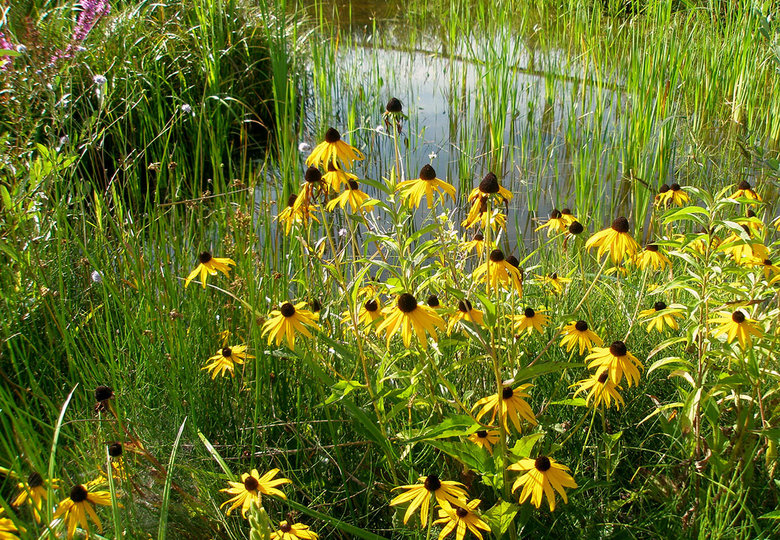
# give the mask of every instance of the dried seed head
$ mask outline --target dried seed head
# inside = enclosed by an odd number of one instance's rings
[[[583,225],[579,222],[577,221],[573,221],[569,227],[569,233],[573,235],[578,235],[582,233],[584,229]]]
[[[112,388],[108,386],[98,386],[95,391],[95,398],[97,402],[103,402],[107,400],[112,398],[114,395]]]
[[[121,443],[115,442],[108,446],[108,452],[111,457],[118,457],[122,456],[123,451],[123,447]]]
[[[390,113],[402,113],[402,103],[398,98],[392,97],[387,103],[386,107],[386,111]]]

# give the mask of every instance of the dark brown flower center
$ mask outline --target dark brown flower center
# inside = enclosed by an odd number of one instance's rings
[[[748,208],[746,216],[749,218],[751,218],[756,216],[756,214],[753,210],[749,209]]]
[[[425,488],[430,492],[434,492],[440,489],[442,485],[437,475],[431,474],[426,477],[424,484]]]
[[[627,349],[625,343],[621,341],[614,341],[610,347],[610,352],[613,356],[617,357],[621,357],[627,355]]]
[[[86,500],[88,496],[88,492],[86,488],[82,485],[76,485],[71,489],[70,494],[70,499],[75,503],[80,503]]]
[[[256,491],[259,485],[259,481],[250,474],[244,481],[244,486],[247,491]]]
[[[203,251],[199,256],[199,261],[201,264],[205,264],[209,263],[212,259],[212,256],[210,252],[206,251]]]
[[[663,310],[667,308],[667,306],[663,301],[659,301],[654,304],[654,309],[655,311],[659,311]]]
[[[582,320],[578,320],[575,324],[575,329],[580,332],[584,332],[588,330],[588,325],[586,322]]]
[[[430,295],[427,299],[427,305],[432,308],[439,307],[440,305],[438,297],[435,295]]]
[[[222,357],[228,358],[232,356],[232,349],[229,347],[224,347],[221,352],[221,354],[224,356]]]
[[[745,315],[740,311],[738,310],[739,311],[735,311],[732,315],[732,321],[738,324],[739,324],[743,323],[746,319]]]
[[[314,312],[319,312],[322,308],[321,304],[318,299],[314,299],[309,302],[310,309]]]
[[[359,188],[359,186],[357,182],[353,180],[349,180],[348,183],[348,188],[351,190],[358,190]]]
[[[681,189],[681,187],[679,183],[673,183],[670,187],[672,191],[680,191]]]
[[[478,430],[477,433],[478,438],[487,438],[488,433],[487,432],[486,430]]]
[[[472,240],[480,242],[484,240],[484,235],[480,233],[475,233]]]
[[[572,215],[572,212],[570,208],[564,208],[559,212],[563,215]]]
[[[582,233],[584,229],[583,225],[579,222],[577,221],[573,221],[569,227],[569,233],[570,233],[574,235],[578,235]]]
[[[535,311],[531,307],[527,307],[524,311],[524,313],[525,317],[529,318],[533,318],[535,315]]]
[[[297,194],[293,193],[288,197],[287,206],[289,207],[293,207],[295,202],[297,199]]]
[[[505,400],[512,398],[513,394],[513,389],[510,387],[504,387],[502,393],[502,398]]]
[[[377,311],[378,307],[378,304],[376,300],[372,299],[365,302],[364,307],[368,312],[373,312]]]
[[[627,233],[629,230],[629,223],[626,217],[621,216],[616,219],[612,222],[611,228],[617,232],[622,233]]]
[[[114,394],[112,388],[108,386],[98,386],[95,391],[95,397],[96,401],[101,402],[105,401],[113,397]]]
[[[456,514],[460,519],[465,518],[469,514],[468,510],[465,509],[457,506],[456,510]]]
[[[534,465],[537,470],[541,472],[547,472],[551,467],[551,463],[548,457],[544,456],[540,456],[536,458]]]
[[[419,175],[419,179],[428,181],[436,179],[436,173],[434,169],[431,165],[427,164],[421,168]]]
[[[322,174],[318,168],[312,166],[307,169],[305,173],[305,178],[306,182],[313,184],[320,183],[322,180]]]
[[[519,268],[519,260],[514,255],[510,255],[510,256],[506,258],[506,262],[516,268]]]
[[[402,103],[398,98],[392,97],[387,103],[386,107],[386,111],[390,113],[402,113]]]
[[[749,190],[752,188],[751,187],[750,183],[744,180],[738,184],[738,189],[741,190]]]
[[[335,128],[330,127],[326,132],[324,137],[326,142],[331,144],[340,141],[341,137],[339,132]]]
[[[763,264],[767,266],[771,266],[772,264],[772,263],[771,259],[764,259]]]
[[[409,313],[413,311],[417,308],[417,302],[415,298],[412,294],[404,293],[399,296],[397,301],[397,305],[400,310],[405,313]]]
[[[561,214],[562,215],[560,211],[556,209],[553,209],[550,214],[550,219],[557,219],[561,218]]]
[[[491,194],[498,193],[500,189],[499,181],[495,174],[491,172],[488,172],[480,183],[479,186],[479,191],[486,194]]]
[[[122,455],[123,451],[123,447],[121,443],[116,442],[108,446],[108,452],[111,457],[119,457]]]
[[[669,185],[665,183],[660,187],[659,193],[665,193],[669,191],[670,189]]]
[[[605,384],[608,378],[608,373],[609,372],[605,371],[598,377],[598,382],[601,384]]]
[[[285,533],[287,533],[291,531],[292,530],[292,526],[286,521],[280,523],[280,530]]]
[[[27,481],[29,488],[33,488],[41,486],[43,483],[43,478],[38,472],[33,472],[29,474]]]
[[[280,311],[283,316],[287,318],[291,317],[296,313],[296,309],[295,308],[291,303],[287,302],[281,306]]]
[[[503,252],[499,249],[495,249],[490,252],[489,259],[493,262],[500,262],[505,260],[505,257]]]
[[[550,275],[550,278],[553,280],[557,280],[558,278],[557,273],[554,273]]]
[[[458,308],[462,313],[467,313],[471,311],[472,307],[472,305],[469,300],[465,299],[458,302]]]
[[[658,252],[659,250],[658,246],[654,244],[648,244],[645,249],[650,252]]]

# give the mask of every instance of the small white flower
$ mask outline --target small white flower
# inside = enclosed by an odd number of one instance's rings
[[[21,44],[18,44],[16,48],[18,53],[22,54],[26,54],[28,49],[27,48],[25,45]]]
[[[181,105],[180,109],[182,113],[187,114],[191,114],[192,112],[192,107],[187,103],[185,103]]]
[[[103,279],[102,275],[99,271],[95,270],[91,273],[91,280],[95,283],[102,283]]]
[[[93,78],[93,82],[98,86],[103,86],[107,84],[107,80],[105,76],[101,75],[95,75]]]
[[[340,237],[344,237],[346,236],[348,232],[346,228],[340,228],[338,232],[338,236]]]
[[[383,132],[384,134],[386,130],[385,126],[380,124],[375,129],[376,132],[382,134]]]
[[[298,146],[298,151],[302,153],[309,152],[311,149],[311,145],[305,142],[301,142]]]
[[[436,152],[432,152],[428,155],[429,161],[432,161],[437,158],[437,154]]]
[[[68,145],[70,141],[68,135],[63,135],[59,140],[59,142],[60,146],[64,146]]]

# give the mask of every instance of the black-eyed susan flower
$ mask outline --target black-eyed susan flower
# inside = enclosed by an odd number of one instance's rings
[[[404,293],[399,295],[394,305],[387,306],[382,313],[385,318],[377,328],[377,335],[385,331],[388,346],[393,335],[400,329],[405,347],[409,348],[412,332],[416,333],[422,348],[427,348],[426,332],[430,333],[434,340],[438,340],[437,328],[444,329],[445,325],[441,317],[431,308],[427,306],[420,305],[412,294]]]
[[[305,180],[297,197],[294,204],[294,209],[297,210],[308,207],[314,204],[317,198],[327,192],[329,186],[323,179],[322,172],[316,167],[308,167],[304,176]]]
[[[659,301],[654,304],[653,308],[640,311],[639,314],[640,318],[648,320],[647,331],[649,332],[654,329],[662,333],[665,327],[678,330],[679,326],[675,318],[683,318],[683,310],[676,307],[668,307],[663,301]]]
[[[456,540],[463,540],[467,530],[472,532],[478,539],[483,540],[483,537],[480,531],[490,531],[490,527],[475,513],[481,501],[478,498],[466,503],[463,507],[449,508],[440,508],[438,514],[440,518],[432,522],[437,525],[443,525],[442,531],[439,535],[439,540],[444,538],[454,531],[456,534]]]
[[[737,190],[728,197],[734,199],[738,199],[742,198],[759,201],[759,202],[763,200],[758,193],[754,190],[749,182],[742,180],[737,186]]]
[[[59,503],[53,516],[54,520],[60,518],[66,523],[68,532],[67,536],[69,540],[73,538],[76,528],[80,526],[89,534],[90,529],[88,517],[96,524],[99,532],[102,532],[102,524],[92,505],[111,505],[111,494],[107,491],[89,491],[85,485],[79,484],[72,488],[68,497]]]
[[[308,526],[300,523],[289,524],[288,521],[282,521],[279,525],[279,529],[271,533],[271,540],[294,540],[298,539],[305,540],[318,540],[319,535],[310,530]]]
[[[589,329],[587,322],[581,320],[567,324],[562,331],[564,335],[560,344],[562,347],[566,347],[566,352],[571,352],[575,346],[579,346],[579,355],[583,355],[586,349],[589,351],[592,349],[594,344],[599,346],[603,344],[602,340],[596,333]]]
[[[109,402],[114,397],[114,393],[112,387],[101,385],[96,388],[94,392],[95,398],[95,411],[100,412],[107,411],[112,409]]]
[[[313,214],[317,207],[314,205],[300,206],[296,207],[295,204],[298,199],[298,195],[292,193],[288,199],[287,206],[278,214],[276,218],[278,222],[284,225],[285,235],[289,235],[291,229],[294,224],[299,224],[305,227],[308,225],[310,219],[320,222]]]
[[[219,271],[229,277],[230,265],[235,266],[236,262],[229,258],[223,258],[213,257],[210,252],[204,251],[198,257],[199,263],[193,271],[188,276],[185,281],[185,289],[199,273],[202,286],[205,290],[208,275],[216,275]]]
[[[497,290],[500,285],[513,287],[518,293],[522,293],[522,278],[519,269],[506,261],[504,254],[500,249],[493,249],[487,260],[473,271],[473,280],[477,280],[486,279],[492,290]]]
[[[577,218],[573,214],[570,208],[564,208],[560,210],[561,218],[568,229],[574,222],[577,222]]]
[[[604,371],[599,376],[593,375],[587,379],[582,380],[573,385],[578,387],[574,394],[574,397],[582,393],[587,392],[585,400],[586,405],[598,408],[603,405],[607,408],[611,407],[614,402],[616,408],[619,409],[621,405],[624,405],[624,400],[618,391],[622,389],[611,381],[608,372]]]
[[[28,477],[26,483],[22,482],[17,484],[17,488],[21,490],[11,505],[17,508],[27,502],[32,508],[35,521],[40,523],[40,512],[42,508],[43,501],[48,500],[48,489],[47,482],[38,472],[31,472]],[[53,479],[50,483],[53,490],[59,488],[59,479]]]
[[[409,506],[405,513],[403,522],[406,524],[415,511],[420,508],[421,526],[426,526],[428,522],[428,513],[432,496],[442,508],[462,507],[466,505],[467,493],[462,483],[453,481],[442,481],[435,473],[424,477],[420,477],[417,484],[404,485],[393,489],[402,489],[407,491],[391,499],[390,506],[394,506],[410,502]]]
[[[497,208],[488,209],[488,203],[484,200],[479,200],[474,203],[467,216],[461,224],[465,228],[480,227],[484,230],[489,227],[492,231],[497,231],[506,227],[506,215]]]
[[[574,221],[568,226],[567,233],[567,239],[572,239],[584,232],[584,226],[578,221]]]
[[[442,307],[441,306],[437,295],[431,294],[431,296],[430,294],[426,300],[426,302],[427,306],[434,309]]]
[[[732,231],[723,241],[718,249],[731,256],[735,263],[746,263],[753,259],[764,259],[769,257],[769,253],[767,248],[762,242],[753,240],[752,231],[746,224],[742,226],[749,239],[747,242],[737,231]]]
[[[501,228],[505,227],[506,216],[495,208],[498,204],[507,202],[513,198],[512,193],[502,186],[494,173],[489,171],[477,187],[473,189],[469,195],[468,200],[472,205],[467,217],[462,224],[464,226],[468,228],[480,224],[484,230],[489,226],[492,228]],[[494,205],[489,208],[488,201],[493,199]]]
[[[522,334],[525,330],[530,335],[535,330],[542,335],[543,331],[543,327],[549,323],[549,317],[541,311],[535,310],[528,306],[521,315],[511,315],[507,317],[514,323],[514,333],[518,335]]]
[[[326,169],[328,163],[332,164],[335,169],[339,167],[339,160],[343,165],[343,169],[351,169],[354,161],[359,161],[364,159],[363,153],[341,140],[341,135],[337,130],[331,127],[325,133],[324,141],[316,146],[306,161],[306,165],[318,167]]]
[[[527,458],[509,466],[507,470],[525,472],[513,483],[512,492],[516,491],[522,487],[518,502],[522,503],[530,498],[533,505],[537,508],[541,507],[543,495],[547,497],[550,511],[554,511],[556,504],[555,492],[559,493],[564,502],[569,502],[564,488],[576,488],[577,484],[568,472],[569,468],[556,462],[547,456],[540,456],[535,459]]]
[[[661,206],[667,207],[665,206],[673,205],[681,207],[690,201],[688,194],[683,190],[679,183],[674,183],[670,186],[664,183],[661,187],[658,195],[656,195],[656,202]]]
[[[753,209],[748,209],[746,213],[746,217],[736,220],[736,222],[744,226],[747,226],[753,233],[760,234],[764,230],[765,226],[761,219],[757,217],[756,213]]]
[[[494,429],[484,430],[479,430],[469,435],[468,440],[481,447],[486,449],[491,455],[492,453],[493,446],[499,441],[499,431]]]
[[[272,495],[286,500],[286,495],[277,488],[282,485],[293,483],[288,478],[273,478],[279,473],[279,469],[273,469],[260,476],[257,469],[252,469],[250,473],[242,473],[240,482],[228,481],[229,488],[219,490],[233,496],[233,497],[221,504],[220,508],[230,504],[226,514],[228,517],[235,508],[241,507],[241,516],[245,518],[253,502],[261,507],[262,495]]]
[[[504,387],[501,394],[494,394],[481,399],[473,406],[472,410],[482,407],[474,417],[478,420],[490,412],[491,416],[490,423],[492,424],[496,417],[498,415],[503,424],[505,429],[509,430],[507,420],[511,420],[518,432],[521,432],[521,418],[525,420],[532,425],[536,425],[537,421],[533,412],[530,406],[523,398],[530,398],[530,394],[526,393],[525,390],[533,386],[532,384],[524,384],[514,388],[508,386]]]
[[[484,240],[484,235],[481,233],[475,233],[470,241],[464,242],[461,246],[461,250],[467,252],[475,252],[481,258],[483,252],[485,243]]]
[[[247,358],[253,358],[255,357],[246,353],[247,345],[236,345],[232,346],[226,346],[221,349],[213,356],[209,358],[209,362],[200,370],[208,370],[213,380],[217,376],[224,376],[225,372],[229,372],[232,377],[234,374],[234,368],[236,364],[244,364]]]
[[[757,259],[755,258],[749,261],[750,266],[760,268],[763,274],[766,279],[770,280],[780,275],[780,267],[773,261],[769,258],[761,259]]]
[[[724,312],[726,311],[718,312],[718,316],[710,322],[721,325],[713,331],[713,337],[717,337],[723,334],[727,334],[727,343],[731,343],[736,338],[743,349],[751,347],[752,341],[751,335],[759,338],[763,336],[763,332],[755,326],[756,321],[747,317],[743,311],[738,309],[732,313]]]
[[[367,328],[373,324],[379,324],[375,321],[381,321],[383,317],[381,312],[382,308],[381,300],[377,297],[375,298],[370,298],[361,304],[359,306],[357,315],[359,324],[366,328]],[[346,312],[341,321],[346,324],[351,324],[352,319],[349,312]]]
[[[329,162],[327,166],[327,172],[322,175],[322,179],[332,191],[339,192],[342,186],[347,186],[350,181],[357,181],[357,176],[342,169],[334,167],[332,163]]]
[[[319,314],[303,309],[307,302],[300,302],[294,305],[289,302],[280,305],[280,309],[272,311],[270,315],[270,319],[263,324],[262,335],[268,335],[268,343],[270,345],[275,340],[278,347],[284,338],[286,338],[288,347],[294,351],[295,336],[297,332],[307,337],[312,338],[310,331],[305,327],[308,326],[318,330],[317,320]]]
[[[337,205],[343,209],[348,205],[353,213],[371,212],[375,206],[379,201],[370,197],[365,193],[359,189],[358,182],[351,180],[347,183],[347,188],[343,190],[340,194],[326,205],[326,210],[333,211]]]
[[[511,200],[513,196],[511,192],[502,186],[496,175],[492,172],[488,172],[478,186],[471,191],[468,198],[469,202],[474,203],[480,200],[485,200],[492,197],[499,202],[506,202]]]
[[[409,180],[399,183],[396,187],[396,191],[399,191],[403,200],[409,203],[412,208],[418,208],[424,195],[426,198],[428,209],[433,208],[434,192],[438,192],[442,198],[445,194],[454,200],[455,193],[455,189],[452,185],[437,178],[434,168],[430,165],[426,165],[421,168],[418,179]]]
[[[650,269],[658,271],[671,266],[671,262],[667,256],[662,252],[656,244],[648,244],[645,249],[635,255],[632,262],[641,269],[644,270]]]
[[[483,312],[475,308],[468,299],[466,299],[459,301],[457,311],[450,317],[447,329],[448,336],[459,322],[464,321],[470,322],[480,326],[483,326]]]
[[[547,221],[535,229],[537,232],[543,229],[547,229],[547,236],[551,237],[555,235],[560,234],[566,231],[568,227],[568,225],[561,212],[554,208],[550,213],[549,218]]]
[[[629,233],[629,224],[627,219],[621,216],[614,220],[610,228],[606,229],[595,234],[588,239],[585,245],[586,249],[590,249],[594,247],[598,247],[597,254],[599,258],[605,254],[609,254],[614,264],[618,263],[625,257],[631,257],[635,254],[639,247],[637,243]]]
[[[536,276],[544,285],[548,286],[552,290],[553,294],[561,294],[563,291],[566,285],[572,281],[570,278],[561,277],[556,273],[540,276]]]
[[[596,368],[596,372],[595,376],[599,376],[605,372],[609,372],[609,378],[616,384],[620,384],[624,375],[626,378],[628,387],[639,384],[640,374],[639,370],[643,368],[635,356],[628,351],[624,342],[620,341],[615,341],[608,347],[594,347],[591,352],[584,360],[589,361],[588,369]]]

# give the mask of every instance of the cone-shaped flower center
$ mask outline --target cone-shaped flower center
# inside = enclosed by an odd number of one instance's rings
[[[71,489],[70,494],[70,498],[74,503],[78,503],[82,502],[86,500],[88,496],[88,491],[84,486],[80,485],[76,485]]]
[[[660,188],[660,193],[665,193],[669,191],[670,190],[670,186],[668,184],[664,183]]]
[[[440,305],[438,298],[436,295],[430,295],[427,299],[427,305],[432,308],[439,307]]]
[[[767,266],[771,266],[772,264],[772,263],[771,259],[764,259],[763,264]]]
[[[297,199],[297,194],[293,193],[288,197],[287,206],[289,207],[293,207],[295,202]]]
[[[510,387],[504,387],[502,393],[502,397],[505,401],[506,400],[510,399],[513,395],[513,389]]]
[[[462,313],[467,313],[471,311],[472,307],[472,305],[469,300],[465,299],[458,302],[458,308]]]
[[[601,384],[605,384],[608,378],[608,373],[609,372],[605,371],[598,377],[598,382]]]
[[[751,187],[750,183],[744,180],[738,184],[738,189],[743,190],[749,190],[752,188]]]
[[[663,301],[659,301],[654,304],[654,309],[655,311],[659,311],[663,310],[667,308],[667,306]]]
[[[431,165],[427,164],[421,168],[419,175],[419,179],[428,181],[436,179],[436,173],[434,169]]]
[[[434,492],[441,488],[442,485],[437,475],[433,474],[427,476],[424,483],[425,488],[429,491]]]
[[[756,214],[753,210],[749,209],[748,210],[746,215],[748,218],[755,217],[756,215]]]
[[[112,443],[108,448],[108,452],[111,457],[119,457],[123,454],[123,449],[122,444],[117,442],[118,443]]]
[[[681,189],[681,187],[679,183],[673,183],[670,187],[672,191],[680,191]]]
[[[527,307],[524,312],[525,317],[529,318],[533,318],[535,315],[535,311],[531,307]]]
[[[558,278],[557,273],[554,273],[550,275],[550,278],[553,280],[557,280]]]
[[[244,486],[247,491],[254,491],[258,489],[259,483],[257,479],[254,476],[250,475],[244,480]]]
[[[732,315],[732,321],[738,324],[740,324],[744,322],[746,318],[744,314],[741,311],[737,310],[739,311],[735,311]]]
[[[519,268],[519,261],[514,255],[510,255],[510,256],[506,258],[506,262],[516,268]]]
[[[478,430],[477,433],[478,438],[486,438],[487,436],[487,431],[485,430]]]
[[[386,111],[390,113],[402,113],[402,103],[398,98],[392,97],[387,103],[386,107]]]
[[[400,310],[405,313],[409,313],[413,311],[417,308],[417,302],[415,298],[412,294],[404,293],[399,296],[397,301],[397,305]]]
[[[614,341],[610,347],[610,352],[613,356],[617,357],[621,357],[627,355],[627,349],[625,343],[621,341]]]
[[[470,513],[466,509],[459,507],[456,508],[456,513],[459,518],[464,518]]]
[[[351,190],[358,190],[359,188],[359,186],[357,182],[353,180],[349,180],[348,183],[348,188]]]
[[[285,522],[280,523],[280,529],[282,532],[287,533],[291,531],[292,527],[288,522],[284,521]]]
[[[221,352],[221,354],[224,356],[222,357],[228,358],[232,356],[232,349],[229,347],[224,347]]]
[[[553,209],[550,214],[550,219],[557,219],[561,218],[561,214],[562,215],[560,211],[556,209]]]
[[[294,306],[291,303],[287,302],[281,306],[280,311],[283,316],[288,318],[293,316],[295,314],[296,310]]]
[[[580,332],[584,332],[588,330],[588,325],[586,322],[582,320],[578,320],[575,324],[575,329]]]
[[[560,213],[563,215],[572,215],[572,212],[570,208],[565,208],[560,211]]]
[[[491,172],[488,172],[480,183],[479,186],[479,190],[483,193],[487,194],[491,194],[498,193],[500,189],[499,181],[495,174]]]
[[[659,250],[658,246],[654,244],[648,244],[645,249],[650,252],[658,252]]]
[[[28,477],[27,481],[29,488],[33,488],[41,486],[43,483],[43,479],[41,475],[36,472],[32,472]]]
[[[98,386],[95,391],[95,397],[96,401],[100,402],[105,401],[113,397],[113,391],[111,387],[105,386]]]
[[[205,264],[209,263],[212,259],[212,256],[210,252],[206,251],[203,251],[199,256],[199,261],[201,264]]]
[[[325,132],[325,141],[332,144],[340,141],[341,137],[339,132],[335,129],[331,127]]]
[[[584,229],[583,225],[579,222],[577,221],[573,221],[569,227],[569,233],[570,233],[574,235],[578,235],[582,233]]]
[[[545,456],[540,456],[536,458],[534,465],[537,470],[541,472],[545,472],[551,468],[551,464],[549,458]]]
[[[306,182],[313,184],[320,183],[322,180],[322,174],[318,168],[311,166],[306,170],[305,174],[305,178]]]
[[[480,241],[480,242],[484,240],[484,235],[480,233],[476,233],[473,237],[473,240],[476,241]]]
[[[500,262],[505,260],[505,257],[503,252],[499,249],[495,249],[493,250],[492,250],[489,257],[492,262]]]
[[[619,233],[627,233],[629,230],[629,223],[626,217],[621,216],[614,220],[611,226],[612,229]]]
[[[376,300],[372,299],[365,302],[364,307],[368,312],[373,312],[377,311],[378,307],[378,304]]]

